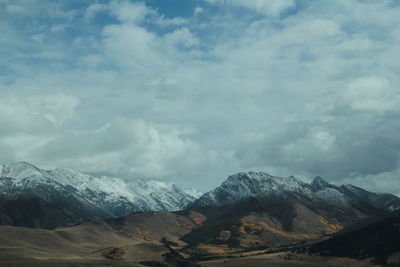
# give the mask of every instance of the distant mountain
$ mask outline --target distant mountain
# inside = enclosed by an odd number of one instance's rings
[[[201,227],[195,229],[184,237],[184,240],[193,245],[201,243],[206,244],[225,244],[238,247],[273,246],[298,243],[324,238],[348,226],[365,219],[379,218],[388,215],[391,211],[400,209],[400,199],[394,195],[373,193],[351,185],[344,185],[338,186],[330,184],[320,177],[316,177],[309,185],[292,176],[288,177],[276,177],[260,172],[250,172],[248,173],[240,173],[230,176],[218,187],[204,195],[190,205],[188,209],[197,211],[205,215],[207,219]]]
[[[51,170],[44,170],[25,162],[12,163],[14,164],[0,166],[0,223],[5,224],[50,228],[58,226],[75,224],[87,219],[100,219],[124,216],[133,212],[144,211],[171,211],[183,209],[190,203],[197,199],[202,194],[193,189],[182,189],[171,183],[146,180],[128,180],[112,177],[95,177],[72,170],[63,168]]]
[[[330,184],[322,178],[318,176],[309,184],[302,181],[292,176],[288,177],[275,177],[263,172],[249,172],[247,173],[240,173],[230,176],[218,187],[202,196],[191,205],[192,208],[211,207],[229,205],[245,199],[252,198],[262,199],[268,197],[275,197],[282,196],[289,193],[303,197],[317,203],[321,203],[343,208],[366,204],[387,211],[400,210],[400,198],[390,194],[381,194],[370,192],[355,186],[349,184],[338,186]]]

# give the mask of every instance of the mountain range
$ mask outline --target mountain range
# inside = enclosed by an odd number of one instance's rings
[[[306,198],[316,203],[327,204],[337,207],[344,208],[358,205],[359,204],[367,204],[377,208],[389,211],[400,209],[400,203],[399,198],[393,195],[385,193],[373,193],[349,184],[338,186],[329,183],[322,178],[318,176],[309,184],[302,181],[292,176],[288,177],[275,177],[263,172],[249,172],[247,173],[240,173],[230,176],[218,187],[202,196],[192,204],[192,207],[221,206],[233,204],[244,199],[251,198],[255,198],[260,199],[265,198],[282,196],[289,193]]]
[[[25,162],[18,162],[7,165],[0,165],[0,223],[5,224],[49,228],[76,224],[88,219],[103,219],[124,216],[134,212],[145,211],[171,211],[184,209],[189,204],[199,197],[201,193],[194,189],[182,189],[171,183],[148,180],[129,180],[113,177],[96,177],[84,174],[70,169],[62,168],[51,170],[44,170]]]
[[[65,168],[44,170],[25,162],[0,166],[0,225],[0,258],[13,254],[17,258],[54,259],[55,255],[62,258],[81,257],[86,261],[90,259],[125,259],[127,264],[136,263],[138,259],[144,260],[153,266],[183,266],[176,262],[209,260],[218,257],[229,257],[253,251],[278,251],[292,247],[311,246],[310,250],[328,254],[327,249],[334,255],[354,256],[362,248],[365,255],[379,257],[380,262],[386,262],[399,249],[394,244],[390,249],[382,250],[377,246],[369,245],[370,251],[363,244],[385,244],[381,237],[397,236],[400,207],[400,198],[391,194],[371,192],[349,184],[341,185],[330,184],[321,177],[315,177],[311,183],[306,183],[294,177],[276,177],[263,172],[238,173],[230,176],[219,186],[204,194],[194,189],[182,189],[174,184],[156,181],[110,177],[96,177]],[[336,244],[349,243],[351,253],[344,253]],[[369,235],[362,244],[353,239],[365,234]],[[40,235],[48,241],[41,242]],[[390,244],[398,242],[392,238]],[[47,230],[31,228],[47,228]],[[21,255],[15,251],[23,251]],[[157,259],[156,263],[150,259]]]

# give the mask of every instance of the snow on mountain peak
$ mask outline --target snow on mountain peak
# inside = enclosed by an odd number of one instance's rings
[[[40,169],[33,165],[23,161],[19,162],[13,163],[7,165],[3,165],[1,169],[0,178],[12,178],[13,182],[12,183],[16,186],[26,188],[34,187],[40,184],[45,184],[54,183],[54,187],[60,186],[58,184],[53,182],[50,178],[48,172]],[[0,181],[3,189],[1,190],[9,189],[11,184],[7,181],[7,186],[4,186],[4,180]]]
[[[311,196],[312,195],[312,191],[309,185],[292,176],[288,177],[275,177],[263,172],[250,172],[246,173],[242,172],[230,176],[218,187],[199,198],[194,205],[203,206],[219,206],[227,204],[231,204],[246,198],[255,197],[260,197],[262,198],[270,196],[283,194],[286,192],[293,192]]]
[[[202,196],[191,205],[195,208],[210,206],[220,206],[234,203],[249,198],[257,198],[264,201],[268,197],[284,196],[285,197],[295,194],[299,197],[304,197],[309,201],[311,200],[317,203],[323,203],[333,205],[339,207],[349,207],[359,201],[385,210],[400,209],[400,199],[394,195],[380,194],[370,192],[352,185],[347,185],[338,186],[330,184],[322,178],[318,176],[309,184],[298,179],[293,176],[285,177],[277,177],[261,172],[254,172],[244,173],[242,172],[228,177],[220,186]]]
[[[323,188],[315,193],[315,197],[328,203],[337,205],[338,206],[348,206],[349,204],[349,198],[344,194],[338,190],[334,188]]]
[[[204,194],[196,189],[192,188],[187,188],[182,190],[184,191],[184,192],[190,196],[191,196],[196,199],[200,198],[200,197]]]
[[[43,171],[33,165],[23,161],[19,161],[21,162],[12,163],[8,165],[2,165],[1,171],[0,175],[2,176],[0,177],[10,177],[17,178],[21,179],[37,175],[42,175]]]
[[[311,185],[311,187],[315,190],[319,190],[324,188],[329,187],[332,185],[330,184],[321,177],[320,176],[316,176],[313,180],[310,185]]]
[[[0,169],[0,178],[7,178],[0,182],[0,193],[5,194],[12,188],[16,190],[35,190],[36,186],[45,185],[65,192],[69,191],[84,201],[87,201],[93,205],[108,209],[108,213],[114,214],[113,209],[131,211],[129,212],[151,210],[177,210],[185,208],[185,206],[197,198],[196,194],[189,194],[174,184],[165,182],[135,179],[128,180],[121,178],[104,176],[100,177],[91,176],[68,168],[57,168],[49,171],[40,169],[26,162],[20,162],[7,165],[3,165]]]
[[[262,180],[267,179],[272,177],[272,176],[264,172],[255,172],[251,171],[249,172],[241,172],[230,176],[227,178],[232,180],[239,179],[249,179]]]

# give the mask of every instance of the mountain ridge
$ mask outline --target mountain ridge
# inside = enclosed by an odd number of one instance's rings
[[[240,216],[246,217],[254,211],[266,220],[263,224],[276,224],[279,229],[287,231],[306,229],[298,223],[306,221],[322,231],[330,232],[329,228],[338,229],[364,218],[381,215],[387,212],[400,209],[400,199],[394,195],[373,193],[352,185],[332,185],[317,175],[311,183],[306,183],[292,176],[286,177],[276,177],[264,172],[242,172],[229,176],[221,185],[203,195],[194,189],[182,189],[175,184],[150,180],[126,180],[121,178],[104,176],[100,177],[91,176],[68,168],[58,168],[51,170],[44,170],[26,162],[20,162],[0,166],[0,223],[25,226],[50,228],[75,224],[86,220],[114,218],[121,217],[135,212],[154,211],[201,210],[213,207],[224,209],[225,206],[232,213],[239,209],[238,214],[226,215],[240,220]],[[307,216],[321,222],[316,226]]]
[[[52,216],[41,216],[54,205],[59,206],[62,214],[67,214],[66,225],[78,223],[88,219],[100,219],[118,217],[141,211],[171,211],[183,209],[201,194],[195,189],[181,189],[176,184],[149,180],[126,180],[121,178],[104,176],[96,177],[65,168],[58,168],[51,170],[44,170],[26,162],[18,162],[7,165],[0,165],[0,197],[3,204],[2,221],[15,221],[16,225],[34,226],[41,225],[36,221],[45,220],[43,226],[47,228],[64,225],[51,223],[51,219],[45,219]],[[25,219],[29,222],[23,222],[19,218],[25,217],[12,211],[9,207],[17,207],[21,205],[20,210],[24,210],[24,206],[30,199],[38,204],[37,217],[33,214],[31,219]]]
[[[221,185],[210,191],[204,194],[191,205],[192,208],[197,208],[209,206],[220,206],[234,203],[243,199],[254,197],[263,197],[271,195],[283,194],[285,192],[292,192],[315,200],[326,201],[332,201],[339,205],[347,205],[351,198],[362,199],[380,208],[391,211],[400,209],[400,198],[394,195],[386,193],[374,193],[350,184],[336,185],[329,183],[320,176],[316,176],[311,183],[306,183],[292,176],[286,177],[276,177],[264,172],[240,172],[229,176]]]

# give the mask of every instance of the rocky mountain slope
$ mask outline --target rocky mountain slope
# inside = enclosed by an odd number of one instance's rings
[[[44,170],[25,162],[12,163],[14,164],[0,166],[0,223],[6,224],[48,228],[79,223],[87,219],[100,219],[123,216],[137,211],[171,211],[183,209],[202,194],[192,188],[185,190],[171,183],[145,180],[128,180],[112,177],[96,177],[80,173],[70,169],[64,169]]]
[[[400,199],[394,195],[373,193],[351,185],[344,185],[338,186],[330,184],[320,177],[316,177],[311,184],[302,182],[294,177],[276,177],[263,173],[248,172],[232,175],[218,187],[199,198],[188,208],[205,214],[207,219],[203,225],[186,235],[183,239],[193,245],[201,243],[239,247],[265,247],[303,243],[324,238],[348,226],[366,219],[371,219],[386,216],[392,211],[400,209]]]

